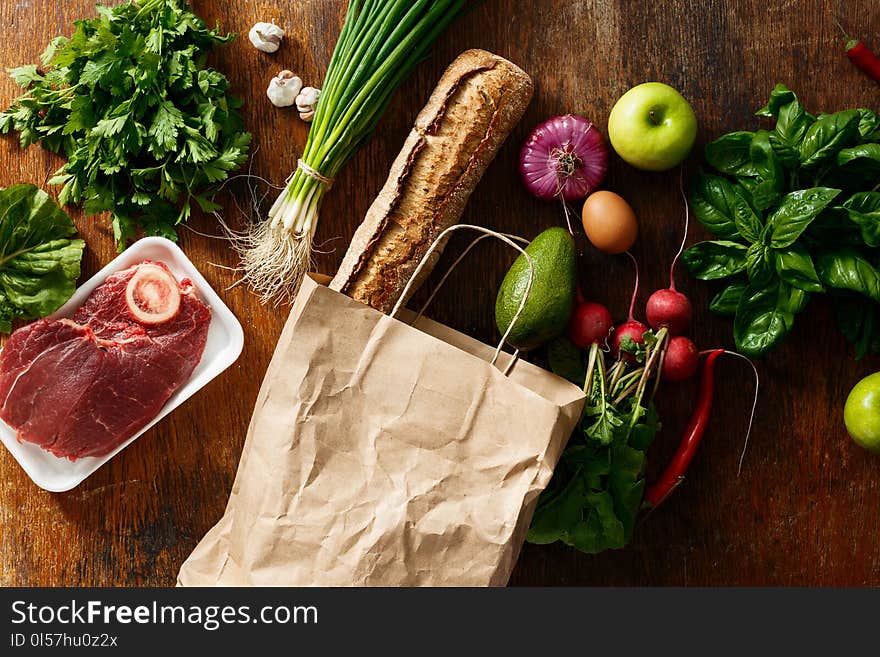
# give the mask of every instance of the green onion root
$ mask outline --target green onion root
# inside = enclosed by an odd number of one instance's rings
[[[292,301],[304,277],[312,267],[312,237],[317,226],[320,209],[326,189],[322,183],[297,170],[270,210],[268,220],[254,224],[246,233],[237,239],[243,272],[243,281],[266,302],[282,303]]]

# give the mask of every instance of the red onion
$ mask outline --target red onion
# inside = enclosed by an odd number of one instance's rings
[[[594,191],[603,181],[607,171],[609,155],[605,142],[593,123],[582,117],[573,115],[566,115],[550,119],[536,127],[525,143],[520,154],[520,171],[525,185],[536,197],[548,200],[560,197],[565,201],[579,201]]]

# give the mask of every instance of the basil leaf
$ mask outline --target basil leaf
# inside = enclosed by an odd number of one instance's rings
[[[777,118],[782,107],[792,102],[797,100],[796,96],[785,84],[777,84],[771,94],[767,105],[756,112],[756,116],[763,116],[773,118]]]
[[[816,120],[807,113],[797,100],[795,100],[779,108],[778,120],[774,131],[769,138],[774,151],[782,164],[790,170],[796,170],[800,164],[799,147],[809,126]]]
[[[726,287],[723,291],[715,295],[710,304],[710,310],[722,316],[734,317],[740,301],[744,293],[748,286],[747,282],[735,282]]]
[[[880,302],[880,274],[872,264],[855,250],[846,248],[820,252],[816,257],[816,269],[820,279],[826,286],[859,293],[876,301]]]
[[[12,318],[32,319],[48,316],[66,302],[75,290],[75,282],[80,274],[80,265],[84,244],[82,240],[72,238],[77,232],[71,220],[47,194],[33,185],[24,184],[12,186],[0,191],[0,286],[0,332],[10,332]]]
[[[751,357],[760,357],[780,343],[790,333],[794,320],[794,315],[790,308],[791,304],[791,288],[781,280],[776,280],[773,285],[765,286],[750,285],[743,294],[739,304],[734,322],[734,336],[737,349],[742,353]]]
[[[805,169],[814,169],[825,163],[835,156],[841,150],[852,145],[859,135],[859,124],[861,116],[857,110],[845,110],[833,114],[821,116],[808,128],[800,147],[801,166]]]
[[[797,148],[805,136],[808,129],[815,121],[814,117],[808,114],[800,103],[795,100],[781,107],[778,114],[778,119],[775,128],[775,135],[783,142],[789,146]]]
[[[795,315],[801,312],[806,306],[810,298],[811,294],[795,287],[789,287],[789,298],[786,307],[788,311]]]
[[[880,352],[880,317],[878,317],[878,305],[873,303],[867,303],[862,299],[845,298],[838,301],[836,314],[838,326],[848,341],[854,345],[855,357],[858,361],[870,352]]]
[[[701,242],[690,247],[683,252],[682,260],[691,275],[702,280],[715,280],[738,274],[746,269],[746,261],[747,247],[739,243],[725,240]]]
[[[770,260],[772,251],[762,243],[755,243],[750,246],[746,255],[746,270],[749,278],[752,284],[759,285],[767,284],[772,277],[773,271],[773,266]]]
[[[739,236],[734,220],[734,213],[730,206],[735,201],[733,184],[723,178],[702,173],[697,176],[692,186],[689,200],[695,216],[703,225],[717,237],[723,239]]]
[[[785,179],[782,165],[774,150],[770,140],[771,133],[765,130],[761,130],[753,134],[749,152],[754,170],[754,185],[749,189],[754,207],[760,211],[767,209],[776,203],[780,196],[784,187]]]
[[[837,155],[837,162],[838,166],[842,166],[857,160],[867,160],[861,164],[873,164],[880,165],[880,143],[867,143],[841,150]]]
[[[754,133],[743,131],[728,133],[708,144],[705,149],[705,157],[708,163],[720,172],[732,175],[743,175],[750,176],[756,174],[752,165],[750,153],[750,147]]]
[[[561,377],[581,387],[585,385],[586,373],[586,366],[582,352],[565,337],[559,337],[550,342],[548,346],[548,360],[551,371]]]
[[[739,187],[732,187],[732,192],[728,199],[728,206],[732,214],[736,228],[741,236],[750,242],[758,241],[764,228],[763,224],[757,215]]]
[[[816,249],[824,249],[832,245],[836,247],[849,246],[860,248],[865,244],[858,225],[849,219],[846,207],[828,205],[810,225],[798,242],[807,248],[811,253]]]
[[[859,127],[859,132],[862,138],[867,140],[874,139],[880,139],[880,115],[869,109],[865,108],[861,108],[857,110],[860,116]]]
[[[823,287],[816,271],[811,257],[803,247],[796,245],[774,252],[776,270],[782,280],[794,287],[807,292],[824,292]]]
[[[848,214],[849,219],[855,223],[860,228],[862,237],[866,245],[873,247],[880,246],[880,192],[861,192],[855,194],[843,204]]]
[[[849,193],[861,191],[874,187],[880,179],[880,144],[874,143],[866,143],[841,150],[836,156],[835,161],[836,166],[829,165],[822,173],[823,185],[842,189]]]
[[[809,225],[830,202],[840,193],[838,189],[819,187],[809,189],[799,190],[786,195],[780,204],[770,216],[767,222],[770,232],[770,245],[775,248],[786,248],[795,242]]]

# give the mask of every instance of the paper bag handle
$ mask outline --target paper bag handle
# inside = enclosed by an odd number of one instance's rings
[[[457,230],[472,230],[484,234],[474,240],[469,245],[450,267],[441,279],[417,315],[416,320],[420,318],[454,269],[473,248],[481,241],[489,237],[497,238],[520,252],[526,259],[529,269],[529,275],[524,297],[505,332],[497,346],[490,364],[495,365],[511,332],[522,314],[530,294],[534,278],[534,266],[531,256],[520,246],[516,242],[528,244],[527,240],[517,236],[502,233],[483,227],[467,224],[458,224],[450,227],[441,232],[428,249],[416,268],[403,290],[389,316],[395,318],[402,308],[410,293],[412,287],[423,269],[427,264],[431,255],[436,251],[447,236]],[[513,367],[519,356],[519,349],[516,349],[510,362],[504,372],[506,376]]]

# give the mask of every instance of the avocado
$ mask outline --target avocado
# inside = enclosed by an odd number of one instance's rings
[[[523,310],[507,341],[513,347],[523,350],[528,350],[542,345],[563,333],[566,327],[575,303],[577,271],[576,254],[574,239],[565,228],[555,227],[543,231],[526,247],[525,252],[531,257],[534,269],[534,277],[530,293]],[[507,273],[498,292],[495,309],[496,325],[503,336],[521,303],[527,289],[529,277],[529,265],[524,255],[520,254]]]

